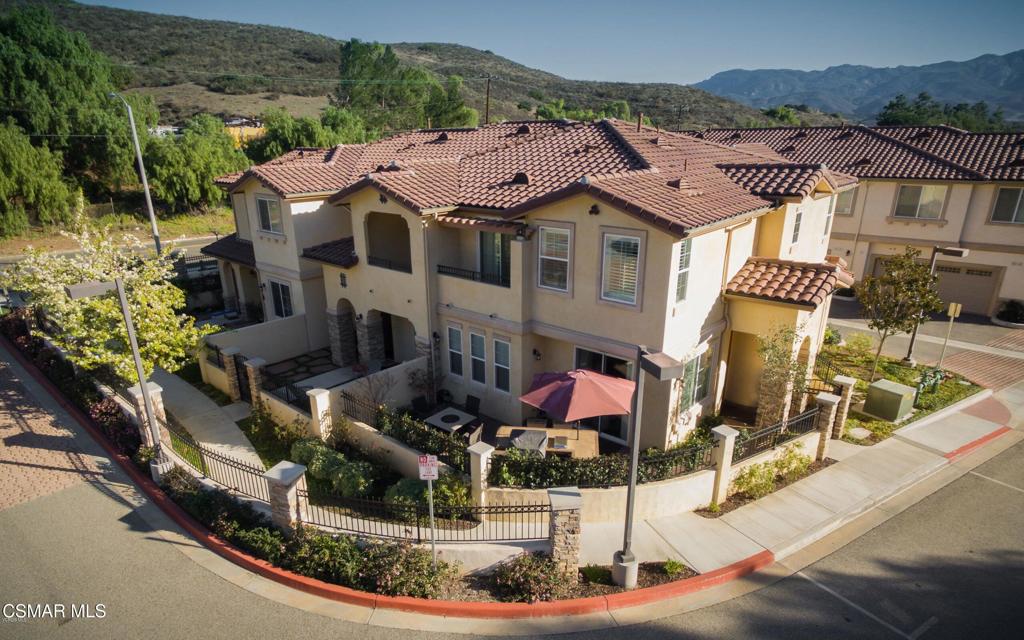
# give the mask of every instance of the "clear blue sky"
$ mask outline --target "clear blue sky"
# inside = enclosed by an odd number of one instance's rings
[[[819,69],[845,63],[875,66],[917,65],[946,60],[966,60],[985,53],[1003,53],[1024,48],[1024,0],[867,0],[838,2],[789,0],[677,2],[655,0],[639,2],[505,0],[500,2],[373,0],[350,2],[334,0],[173,0],[84,0],[88,3],[178,15],[292,27],[341,39],[354,37],[385,42],[452,42],[490,50],[520,63],[575,79],[695,83],[719,71],[735,68],[774,68]]]

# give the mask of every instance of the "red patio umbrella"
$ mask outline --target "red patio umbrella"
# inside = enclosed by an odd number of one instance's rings
[[[535,375],[529,391],[520,397],[521,401],[542,410],[552,417],[564,422],[574,422],[591,417],[630,414],[635,383],[630,380],[614,377],[585,369],[577,369],[565,372],[548,372]]]

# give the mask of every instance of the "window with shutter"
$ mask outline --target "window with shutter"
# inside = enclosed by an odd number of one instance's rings
[[[677,303],[686,299],[691,255],[691,239],[685,239],[680,244],[680,251],[677,269],[676,298]]]
[[[636,304],[637,300],[639,268],[640,238],[632,236],[613,234],[604,235],[601,299],[629,304]]]

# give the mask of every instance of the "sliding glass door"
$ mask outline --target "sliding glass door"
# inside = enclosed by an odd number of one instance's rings
[[[510,258],[511,236],[507,234],[502,234],[490,232],[480,232],[480,270],[482,279],[486,282],[496,284],[507,285],[510,280]]]
[[[627,360],[592,350],[576,347],[575,354],[575,368],[592,370],[611,376],[633,380],[633,363]],[[604,416],[581,421],[581,424],[598,429],[601,437],[623,445],[627,444],[629,424],[628,415],[619,416]]]

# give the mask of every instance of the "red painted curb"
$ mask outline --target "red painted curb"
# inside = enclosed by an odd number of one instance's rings
[[[522,603],[466,602],[377,595],[328,583],[284,570],[243,552],[212,533],[168,497],[151,478],[142,473],[131,460],[116,450],[106,437],[79,408],[66,399],[60,390],[4,336],[0,335],[0,341],[12,355],[64,410],[68,412],[166,515],[198,541],[215,553],[241,567],[283,585],[317,596],[354,605],[452,617],[509,619],[588,614],[657,602],[710,588],[749,574],[771,564],[774,560],[773,554],[766,550],[722,568],[681,581],[604,596],[528,604]]]
[[[998,429],[943,455],[951,462],[963,457],[989,442],[1010,431],[1011,427],[1003,426]]]

